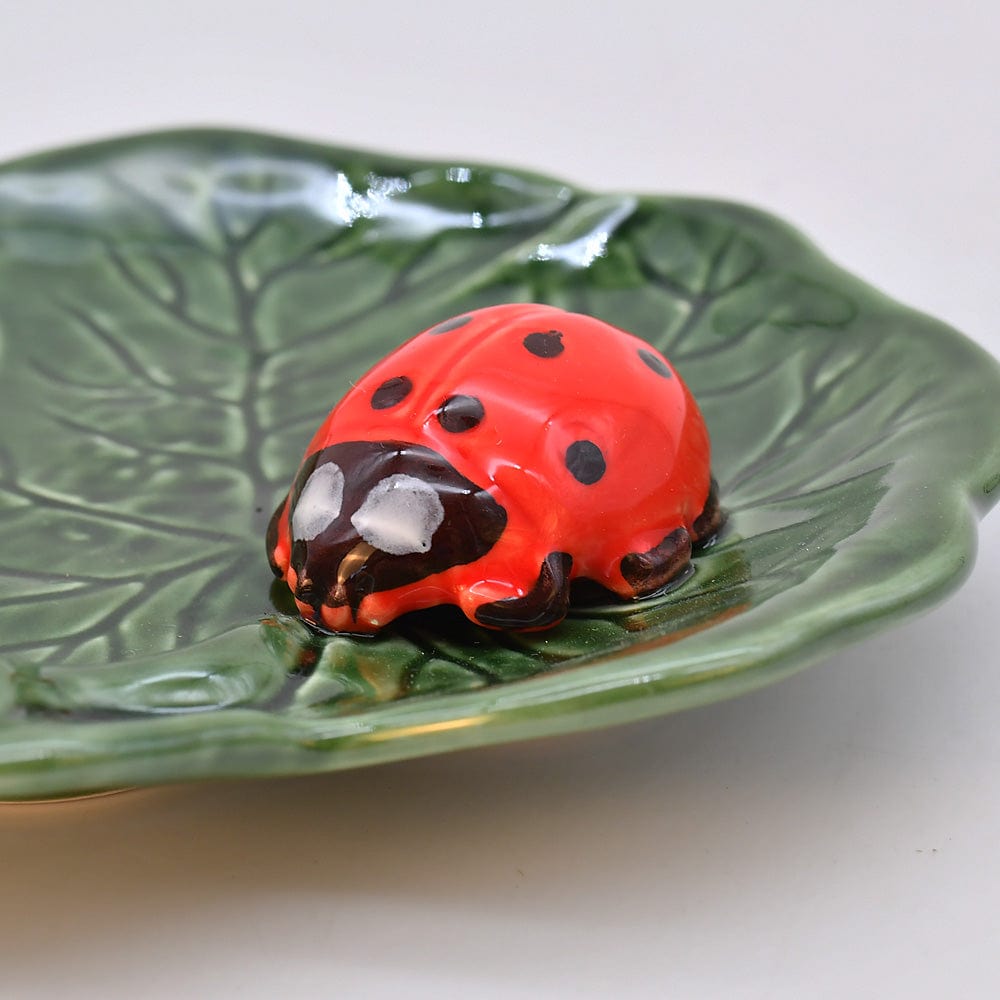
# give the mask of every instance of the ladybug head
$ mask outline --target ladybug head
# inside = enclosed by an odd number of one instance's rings
[[[507,513],[486,491],[457,472],[444,457],[430,449],[410,443],[361,441],[335,444],[306,458],[289,495],[288,512],[291,547],[290,561],[296,575],[295,597],[300,604],[310,606],[319,621],[321,605],[350,606],[354,617],[367,594],[401,587],[481,557],[494,545],[506,526]]]

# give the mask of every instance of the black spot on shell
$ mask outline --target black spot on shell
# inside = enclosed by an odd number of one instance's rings
[[[411,380],[405,376],[397,376],[384,381],[375,391],[371,400],[372,408],[378,410],[390,408],[401,402],[411,391],[413,387]]]
[[[565,460],[567,469],[582,485],[591,485],[599,481],[603,476],[606,470],[606,463],[603,454],[598,446],[589,440],[579,440],[570,445],[566,452]]]
[[[661,376],[667,378],[671,378],[672,374],[671,370],[665,363],[662,358],[653,352],[645,349],[640,349],[638,352],[640,358],[652,371]]]
[[[473,319],[471,315],[465,314],[444,321],[431,328],[426,332],[430,335],[438,335],[453,331],[469,323]]]
[[[459,433],[473,429],[480,423],[485,414],[484,407],[480,400],[474,397],[463,395],[454,395],[445,400],[435,413],[443,429],[451,433]]]
[[[563,352],[565,348],[562,342],[563,333],[553,330],[546,332],[535,332],[526,336],[523,341],[523,346],[532,354],[538,357],[547,359],[556,357]]]

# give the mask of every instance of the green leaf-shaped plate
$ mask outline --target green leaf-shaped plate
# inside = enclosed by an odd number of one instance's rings
[[[888,300],[828,262],[796,232],[761,212],[727,203],[579,191],[560,181],[512,170],[463,164],[416,162],[245,133],[198,131],[147,135],[40,155],[0,169],[0,797],[31,797],[193,778],[317,771],[634,719],[730,696],[774,680],[861,634],[940,597],[961,579],[973,559],[976,521],[1000,493],[1000,376],[996,363],[958,333]],[[479,630],[450,608],[409,617],[375,641],[315,637],[288,613],[288,591],[272,583],[262,544],[266,523],[317,423],[359,374],[402,339],[454,313],[512,300],[539,300],[598,316],[646,338],[670,356],[696,393],[709,424],[728,527],[681,587],[654,601],[579,609],[554,631],[518,637]]]

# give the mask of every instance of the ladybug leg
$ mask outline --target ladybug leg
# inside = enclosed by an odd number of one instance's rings
[[[572,564],[572,556],[563,552],[551,552],[542,563],[537,580],[530,591],[522,597],[502,599],[481,605],[475,611],[475,618],[480,624],[495,628],[528,630],[542,628],[555,624],[564,618],[568,609],[570,585],[569,574]]]
[[[643,553],[629,553],[621,559],[619,567],[623,578],[632,588],[636,596],[645,595],[657,590],[676,577],[689,563],[692,550],[692,540],[687,530],[681,526],[669,534],[655,547]]]
[[[694,522],[692,528],[692,542],[697,545],[704,545],[711,541],[718,533],[725,521],[725,514],[719,503],[718,496],[718,484],[712,476],[709,494],[702,512]]]

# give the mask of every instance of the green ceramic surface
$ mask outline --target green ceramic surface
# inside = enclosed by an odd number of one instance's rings
[[[39,155],[0,169],[0,797],[30,797],[203,777],[319,771],[641,718],[734,695],[785,675],[866,632],[938,599],[963,579],[974,554],[976,520],[1000,494],[1000,369],[977,346],[937,322],[894,303],[828,262],[794,230],[760,211],[722,202],[580,191],[558,180],[494,166],[418,162],[246,133],[196,131],[147,135]],[[317,424],[355,378],[403,338],[472,307],[535,299],[597,316],[647,339],[670,356],[698,397],[710,428],[728,528],[682,586],[657,600],[578,609],[556,630],[523,636],[481,631],[451,608],[408,617],[374,641],[317,637],[289,614],[288,592],[272,582],[262,543],[266,524]]]

